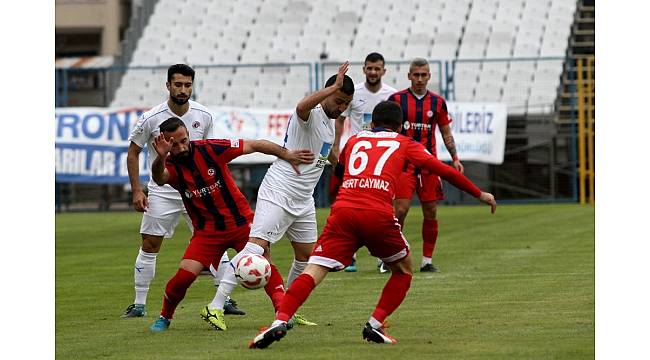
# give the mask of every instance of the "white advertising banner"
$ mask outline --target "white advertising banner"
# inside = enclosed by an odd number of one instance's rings
[[[134,108],[84,108],[56,108],[55,113],[55,157],[56,181],[63,182],[92,183],[129,183],[126,162],[129,135],[139,116],[148,109]],[[461,161],[475,161],[493,164],[503,163],[507,112],[504,104],[448,103],[448,110],[453,120],[452,125],[456,146]],[[227,107],[209,107],[214,119],[214,138],[267,139],[282,146],[288,121],[293,110],[248,109]],[[276,158],[261,154],[251,154],[234,159],[233,163],[253,164],[270,163]],[[145,182],[149,175],[146,159],[146,148],[140,157],[140,176]],[[437,135],[437,152],[441,160],[451,160],[438,132]],[[345,142],[349,136],[349,126],[346,124],[342,140]]]
[[[491,164],[503,164],[507,119],[507,109],[505,104],[497,103],[461,103],[447,102],[448,112],[452,120],[451,126],[458,155],[461,161],[473,161]],[[443,161],[451,161],[451,157],[444,144],[439,130],[436,130],[436,149],[438,158]],[[342,138],[341,149],[350,135],[350,123],[346,121]]]

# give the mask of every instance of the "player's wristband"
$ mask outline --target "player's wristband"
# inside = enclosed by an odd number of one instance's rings
[[[455,156],[452,156],[452,161],[459,161],[459,157],[457,155],[453,155]]]

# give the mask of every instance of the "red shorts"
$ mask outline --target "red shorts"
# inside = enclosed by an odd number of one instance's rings
[[[228,248],[232,248],[239,252],[244,248],[249,238],[250,224],[227,231],[215,232],[206,234],[206,232],[194,233],[184,254],[182,259],[189,259],[197,261],[203,264],[207,269],[213,262],[217,268],[223,254]]]
[[[432,174],[425,170],[420,170],[417,175],[414,166],[409,166],[407,170],[400,175],[396,184],[395,199],[411,199],[414,191],[417,191],[418,197],[421,202],[428,202],[440,200],[444,200],[444,194],[442,186],[442,181],[438,175]]]
[[[388,264],[402,259],[409,254],[409,244],[402,234],[397,220],[392,213],[373,210],[341,207],[333,209],[310,257],[309,263],[324,266],[334,270],[340,270],[351,264],[353,256],[360,247],[366,246],[372,255],[381,259]]]

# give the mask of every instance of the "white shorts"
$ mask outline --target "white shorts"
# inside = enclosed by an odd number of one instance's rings
[[[191,231],[193,231],[192,223],[184,207],[182,200],[170,199],[154,195],[148,196],[148,206],[146,211],[144,212],[141,224],[140,233],[149,235],[162,236],[165,238],[170,238],[173,236],[175,227],[177,226],[181,215],[184,216],[187,223]]]
[[[270,201],[258,198],[253,222],[251,226],[250,237],[256,237],[268,241],[273,244],[282,238],[286,234],[288,239],[293,242],[304,243],[314,243],[317,239],[317,230],[316,215],[314,206],[305,208],[303,212],[297,215],[292,214],[280,206]]]

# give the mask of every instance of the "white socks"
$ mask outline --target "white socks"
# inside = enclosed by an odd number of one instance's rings
[[[304,262],[298,261],[294,258],[289,274],[287,280],[287,288],[291,285],[294,280],[303,272],[306,267],[308,263],[309,262]]]
[[[381,323],[375,319],[375,318],[371,316],[368,322],[374,329],[380,329],[382,325],[382,323]]]
[[[223,309],[225,302],[237,284],[237,280],[235,276],[234,269],[235,264],[245,255],[250,254],[256,254],[263,255],[264,249],[260,246],[254,243],[248,242],[243,250],[238,253],[229,263],[220,265],[219,268],[223,268],[223,277],[218,287],[214,298],[208,307],[212,309]]]
[[[227,268],[227,263],[229,262],[229,258],[227,252],[224,252],[224,253],[220,261],[220,263],[218,269],[214,269],[213,265],[211,263],[209,269],[213,276],[213,279],[215,287],[218,287],[223,276],[226,266]]]
[[[141,247],[135,262],[134,276],[135,288],[135,297],[134,304],[146,304],[146,300],[150,284],[154,278],[155,272],[157,253],[150,253],[144,252]]]
[[[432,258],[428,257],[423,257],[422,260],[421,266],[424,266],[428,264],[432,264]]]

